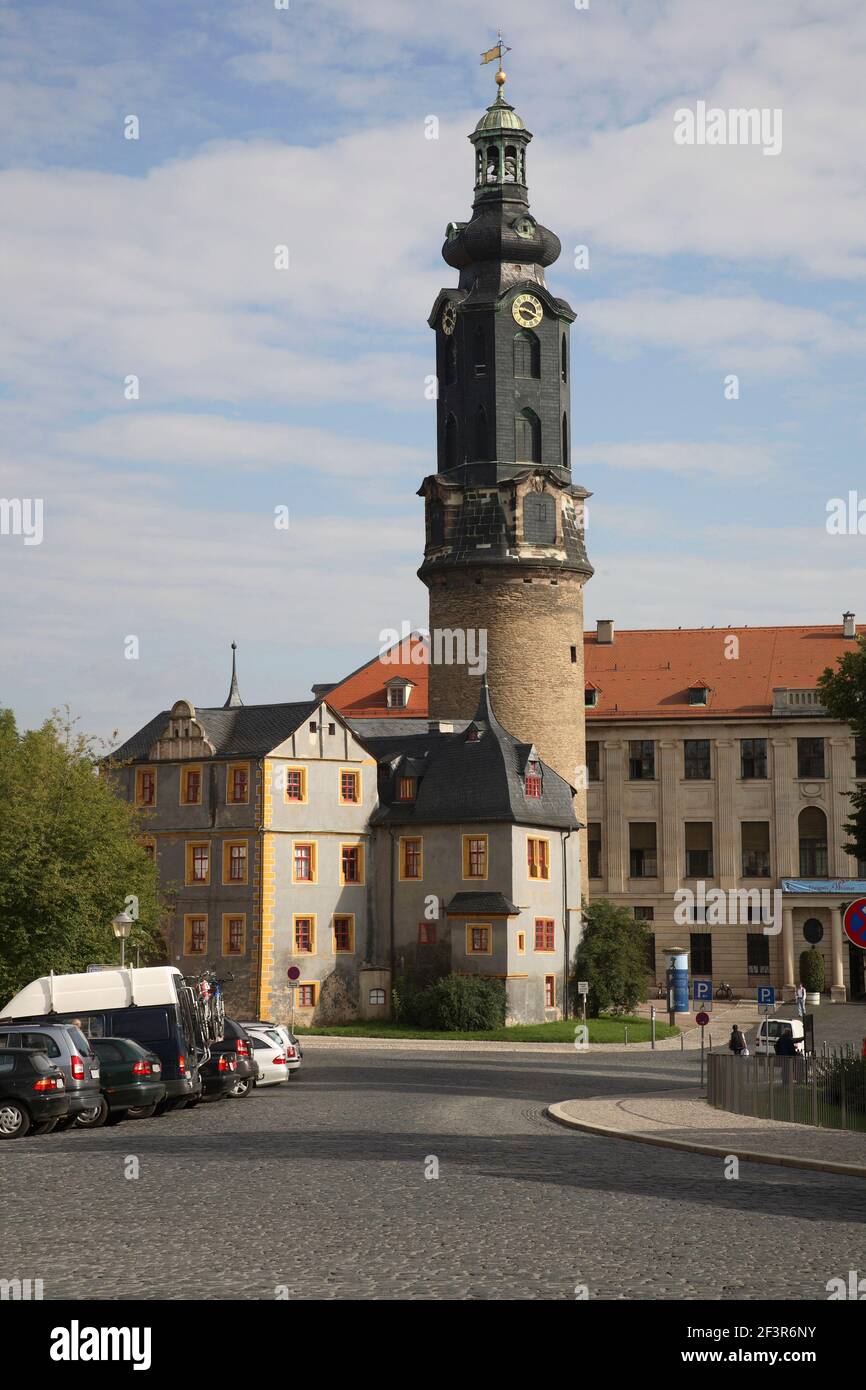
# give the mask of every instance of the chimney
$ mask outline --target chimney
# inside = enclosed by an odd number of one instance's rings
[[[312,694],[316,699],[320,699],[334,689],[338,683],[333,682],[331,683],[320,683],[312,685]]]
[[[454,733],[454,726],[453,722],[438,720],[430,720],[428,723],[428,732],[432,734],[435,733]]]
[[[614,643],[614,620],[608,619],[597,619],[597,645],[608,645]]]
[[[843,615],[843,627],[842,634],[845,639],[855,639],[857,635],[856,628],[856,620],[854,612],[846,611]]]

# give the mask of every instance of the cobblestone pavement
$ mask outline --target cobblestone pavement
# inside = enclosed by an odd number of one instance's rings
[[[46,1298],[270,1298],[284,1285],[291,1299],[573,1299],[576,1285],[587,1285],[591,1299],[822,1299],[828,1279],[866,1268],[866,1185],[855,1179],[743,1163],[738,1181],[726,1181],[722,1160],[569,1131],[543,1117],[543,1107],[566,1096],[627,1095],[693,1085],[695,1058],[670,1054],[609,1057],[451,1054],[311,1048],[300,1080],[234,1101],[91,1133],[78,1131],[0,1144],[0,1277],[43,1278]],[[131,1157],[140,1163],[139,1179],[124,1178]],[[436,1159],[440,1176],[426,1179]]]

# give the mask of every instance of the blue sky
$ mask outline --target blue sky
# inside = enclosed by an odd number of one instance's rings
[[[425,624],[427,595],[415,576],[424,538],[418,483],[435,465],[435,412],[424,391],[434,352],[426,317],[440,287],[455,279],[438,254],[447,221],[468,217],[474,177],[467,134],[493,95],[492,70],[477,61],[501,23],[510,44],[508,94],[534,134],[527,166],[533,212],[562,238],[563,252],[547,283],[573,304],[573,470],[592,494],[588,543],[597,574],[586,589],[587,622],[610,615],[620,627],[837,622],[846,607],[864,617],[864,537],[826,534],[827,499],[866,489],[863,461],[866,227],[862,139],[866,14],[856,0],[658,0],[658,4],[548,1],[498,0],[496,7],[446,0],[427,8],[399,0],[291,0],[287,11],[266,0],[134,4],[0,0],[0,214],[3,224],[0,497],[44,498],[43,544],[0,535],[2,699],[28,725],[67,702],[90,731],[127,733],[179,697],[217,704],[227,692],[230,640],[238,640],[242,694],[247,702],[303,698],[313,681],[336,680],[377,650],[381,629]],[[702,100],[721,108],[755,106],[782,110],[783,152],[773,159],[755,147],[679,147],[673,141],[674,111]],[[273,528],[274,507],[290,507],[289,531]],[[274,269],[275,245],[289,246],[289,270]],[[139,400],[123,399],[128,374],[140,378]],[[740,376],[739,400],[723,395],[728,373]],[[586,244],[590,268],[575,269],[573,247]],[[139,118],[140,139],[123,139],[127,116]],[[124,659],[127,636],[139,638],[139,660]],[[428,116],[439,118],[439,139],[424,138]]]

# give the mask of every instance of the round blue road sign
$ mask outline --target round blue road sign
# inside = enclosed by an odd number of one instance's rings
[[[845,932],[851,942],[859,948],[866,950],[866,898],[861,898],[850,903],[844,915],[843,924]]]

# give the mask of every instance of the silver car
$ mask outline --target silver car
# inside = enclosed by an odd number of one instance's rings
[[[12,1024],[0,1025],[0,1048],[20,1048],[41,1050],[64,1075],[66,1093],[69,1099],[68,1121],[77,1120],[82,1127],[96,1127],[104,1123],[109,1109],[100,1088],[100,1070],[99,1061],[83,1032],[74,1024],[16,1021]]]
[[[265,1020],[259,1020],[240,1025],[247,1031],[262,1037],[268,1037],[282,1047],[286,1062],[286,1073],[291,1078],[295,1078],[301,1065],[303,1054],[300,1042],[294,1033],[285,1025]]]

